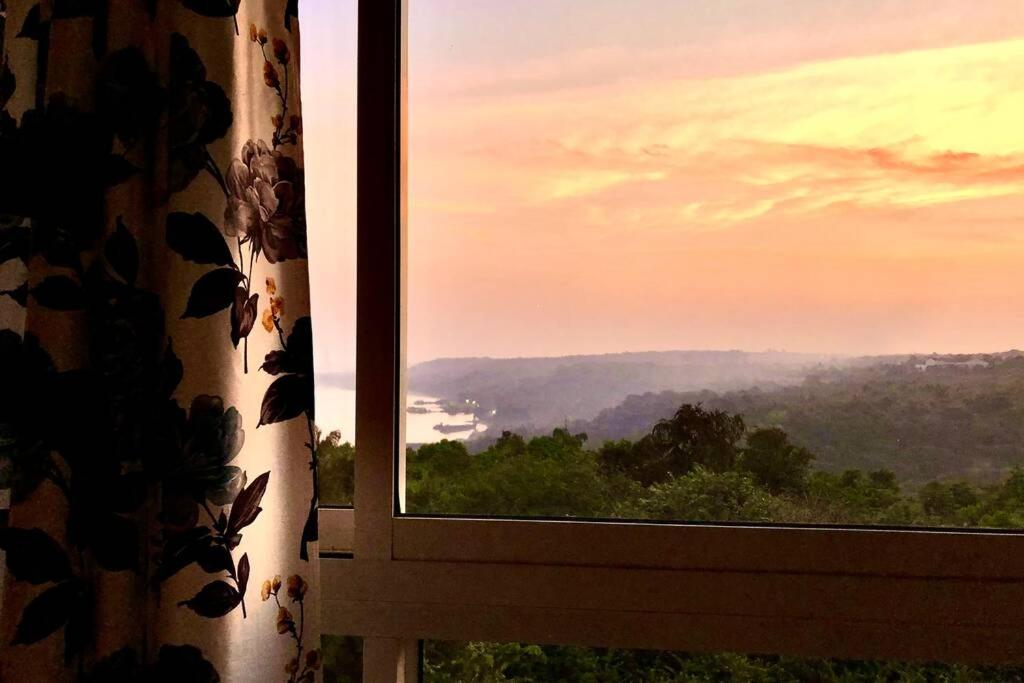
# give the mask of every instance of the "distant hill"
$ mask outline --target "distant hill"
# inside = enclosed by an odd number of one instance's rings
[[[795,442],[817,454],[816,467],[828,470],[885,468],[894,471],[901,482],[910,488],[934,479],[963,478],[976,482],[995,482],[1002,478],[1010,467],[1024,464],[1024,360],[1019,352],[971,356],[931,356],[903,357],[896,363],[890,358],[813,372],[800,384],[768,390],[750,389],[722,392],[651,392],[631,396],[592,419],[570,422],[572,432],[587,432],[591,448],[611,439],[635,438],[649,431],[656,421],[672,414],[680,404],[702,402],[708,407],[741,414],[750,425],[783,427]],[[965,365],[934,365],[919,369],[928,357]],[[986,367],[966,365],[971,358],[985,360]]]
[[[478,403],[477,415],[488,424],[491,435],[503,428],[543,431],[568,421],[592,419],[603,410],[619,405],[626,396],[648,392],[710,390],[725,391],[758,386],[765,390],[798,384],[811,372],[844,365],[848,361],[836,356],[779,352],[709,351],[670,351],[539,358],[455,358],[435,360],[410,367],[407,378],[410,391],[460,402],[468,398]]]
[[[893,470],[903,485],[911,488],[935,479],[964,478],[977,483],[996,482],[1014,465],[1024,465],[1024,355],[1019,351],[985,354],[933,354],[851,357],[772,352],[711,351],[678,351],[547,358],[458,358],[437,360],[413,366],[408,373],[409,391],[455,401],[476,400],[476,413],[489,429],[470,440],[473,452],[482,450],[506,429],[527,436],[549,433],[553,427],[567,425],[574,433],[587,432],[591,449],[606,441],[641,437],[659,420],[669,416],[683,403],[696,403],[742,415],[751,426],[780,426],[798,443],[816,454],[816,467],[834,471],[850,468]],[[318,386],[351,386],[351,376],[317,376]]]

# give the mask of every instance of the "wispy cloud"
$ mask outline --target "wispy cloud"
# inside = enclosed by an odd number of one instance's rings
[[[1024,63],[1024,40],[992,43],[833,60],[755,76],[698,80],[680,79],[525,97],[506,96],[495,102],[431,101],[424,134],[413,154],[453,159],[443,186],[447,194],[460,185],[458,158],[474,171],[474,192],[486,191],[486,168],[503,179],[496,206],[583,198],[613,213],[659,215],[682,230],[715,224],[729,226],[779,212],[807,213],[839,205],[877,208],[927,205],[1017,194],[1024,179],[1024,136],[1017,132],[1024,117],[1024,96],[1014,94],[1019,64]],[[646,189],[623,193],[621,188],[642,182]],[[413,186],[428,194],[433,183]],[[431,131],[441,131],[436,144],[431,144]]]

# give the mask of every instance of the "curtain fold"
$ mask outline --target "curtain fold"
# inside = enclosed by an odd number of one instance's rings
[[[0,488],[11,489],[9,526],[0,530],[0,547],[7,555],[0,630],[0,681],[315,681],[319,675],[316,447],[299,80],[299,28],[295,0],[0,0],[0,268]]]

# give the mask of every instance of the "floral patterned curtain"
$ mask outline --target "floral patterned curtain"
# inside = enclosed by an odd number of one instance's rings
[[[0,635],[0,681],[314,681],[318,676],[316,464],[299,81],[299,33],[296,0],[0,0],[0,383],[0,488],[11,489],[10,526],[0,530],[0,548],[7,554]]]

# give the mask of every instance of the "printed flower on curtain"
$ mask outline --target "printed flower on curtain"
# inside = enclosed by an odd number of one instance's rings
[[[169,190],[175,192],[185,189],[201,171],[207,171],[226,193],[223,176],[207,146],[226,135],[233,122],[231,103],[224,91],[218,84],[208,80],[205,65],[184,36],[174,33],[171,37],[169,136],[170,153]]]
[[[230,103],[222,104],[223,89],[205,80],[205,69],[194,50],[181,38],[173,55],[182,77],[172,80],[172,113],[180,111],[179,134],[171,137],[180,140],[175,158],[185,185],[201,170],[207,170],[220,186],[226,199],[222,231],[203,213],[176,213],[167,218],[167,243],[184,258],[198,264],[221,266],[203,274],[194,284],[183,317],[204,318],[230,308],[229,331],[233,346],[243,345],[243,371],[248,373],[248,338],[257,318],[259,294],[252,291],[253,267],[262,254],[270,264],[307,256],[303,168],[277,148],[286,143],[295,143],[301,131],[301,118],[288,115],[290,53],[283,42],[275,39],[274,56],[283,72],[283,84],[277,68],[266,56],[267,33],[252,26],[249,37],[264,50],[264,80],[281,103],[281,114],[273,116],[272,147],[260,139],[245,142],[238,157],[232,160],[225,176],[205,145],[224,134],[231,122]],[[224,242],[223,235],[235,239],[231,249]],[[236,248],[237,264],[231,250]]]
[[[262,509],[259,505],[265,492],[270,473],[264,473],[247,485],[246,472],[231,463],[241,450],[244,440],[241,417],[235,407],[225,408],[221,397],[200,395],[193,399],[187,418],[175,402],[168,406],[173,427],[166,441],[170,445],[159,454],[159,477],[163,487],[160,520],[163,524],[162,551],[155,580],[161,583],[191,564],[196,564],[207,574],[225,574],[230,583],[220,578],[209,582],[194,597],[178,603],[207,618],[222,617],[241,604],[243,616],[247,614],[244,601],[249,575],[249,556],[244,552],[236,565],[232,553],[241,543],[243,530],[254,522]],[[199,525],[199,510],[205,513],[209,525]]]
[[[228,203],[224,217],[226,235],[241,238],[242,244],[249,244],[254,255],[264,254],[269,263],[275,263],[289,259],[306,257],[306,244],[302,173],[293,160],[277,151],[272,151],[263,140],[249,141],[243,146],[241,158],[233,160],[227,175]]]
[[[281,112],[272,116],[271,121],[274,126],[272,140],[274,149],[285,143],[296,144],[298,135],[301,134],[301,117],[293,114],[289,116],[288,112],[289,106],[290,72],[291,53],[285,41],[274,37],[271,42],[274,61],[268,56],[266,47],[269,39],[266,30],[252,25],[249,34],[250,40],[259,46],[264,61],[263,76],[265,85],[274,90],[281,104]],[[282,68],[280,73],[275,63]]]
[[[322,656],[318,649],[305,650],[304,637],[304,616],[305,608],[304,601],[308,588],[308,583],[299,575],[288,576],[285,586],[287,597],[294,610],[297,604],[299,615],[297,623],[292,611],[281,600],[280,591],[283,585],[280,576],[276,576],[271,580],[264,580],[261,590],[261,599],[266,603],[272,596],[277,609],[276,626],[278,634],[291,636],[295,646],[295,656],[289,660],[284,669],[288,676],[287,683],[313,683],[317,671],[322,663]]]

